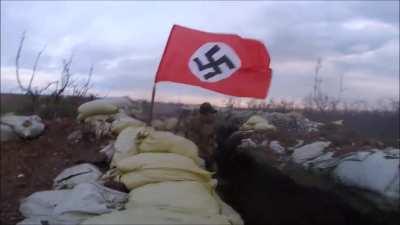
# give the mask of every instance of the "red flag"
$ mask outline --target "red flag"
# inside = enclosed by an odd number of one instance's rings
[[[260,42],[255,40],[242,38],[237,35],[209,33],[174,25],[169,36],[156,76],[155,82],[164,81],[169,81],[197,86],[225,94],[235,96],[261,98],[266,98],[271,80],[270,58],[265,46]]]

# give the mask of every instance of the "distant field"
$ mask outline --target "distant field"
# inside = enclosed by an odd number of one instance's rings
[[[371,111],[359,112],[349,112],[345,113],[339,112],[333,112],[321,113],[317,111],[313,111],[311,112],[304,112],[304,115],[308,118],[315,121],[327,122],[337,120],[343,120],[346,126],[354,130],[363,137],[368,138],[372,138],[380,140],[388,144],[398,146],[399,144],[399,112],[375,112]],[[24,95],[16,94],[4,94],[0,94],[1,99],[1,114],[11,112],[15,112],[18,114],[30,114],[26,110],[29,103],[29,97]],[[154,109],[154,118],[167,117],[178,117],[184,104],[156,102]],[[147,118],[149,104],[139,100],[135,101],[140,107],[144,108],[144,117]],[[186,105],[186,107],[195,108],[198,106],[192,105]],[[78,101],[83,103],[84,102],[89,100],[82,99]],[[270,109],[267,111],[274,111],[274,109]],[[75,106],[72,110],[76,110]]]
[[[11,112],[22,112],[24,109],[29,103],[29,99],[27,96],[19,94],[5,94],[1,93],[0,96],[0,98],[1,114]]]

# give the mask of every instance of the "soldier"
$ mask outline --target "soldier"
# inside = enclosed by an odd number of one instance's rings
[[[186,118],[181,118],[180,116],[177,128],[178,132],[179,133],[194,142],[198,146],[199,150],[199,156],[205,160],[206,168],[210,170],[215,170],[214,159],[214,153],[217,146],[216,141],[216,114],[217,110],[212,107],[210,103],[206,102],[200,105],[199,110],[187,115],[189,113],[185,112],[181,114],[187,114]]]

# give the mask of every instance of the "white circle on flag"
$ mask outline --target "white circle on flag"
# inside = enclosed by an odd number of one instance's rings
[[[199,79],[204,82],[209,82],[211,83],[220,81],[229,77],[241,67],[241,61],[235,50],[225,43],[221,42],[209,42],[204,44],[193,53],[189,60],[188,65],[191,72]]]

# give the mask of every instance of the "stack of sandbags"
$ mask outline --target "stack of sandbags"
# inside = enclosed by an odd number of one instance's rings
[[[261,131],[272,130],[276,130],[276,127],[268,122],[267,120],[260,116],[256,115],[252,116],[240,127],[240,130],[244,131],[251,130]]]
[[[140,127],[145,126],[145,123],[129,116],[130,110],[134,106],[132,101],[127,97],[120,98],[112,98],[100,99],[88,102],[81,105],[78,109],[78,120],[88,124],[91,132],[95,133],[97,138],[111,136],[113,132],[115,134],[119,134],[124,128],[129,127]]]
[[[117,211],[88,219],[82,224],[239,224],[243,224],[241,217],[218,197],[214,190],[216,182],[212,178],[212,174],[202,168],[203,162],[198,155],[198,148],[194,143],[187,139],[165,131],[158,131],[148,127],[127,127],[120,132],[114,145],[115,151],[112,161],[112,165],[116,171],[115,180],[123,183],[130,190],[128,203],[123,211]]]
[[[190,158],[174,153],[141,153],[118,161],[116,165],[118,170],[123,174],[117,179],[126,185],[130,190],[147,184],[168,181],[197,181],[212,186],[211,174],[207,171],[201,168]]]

